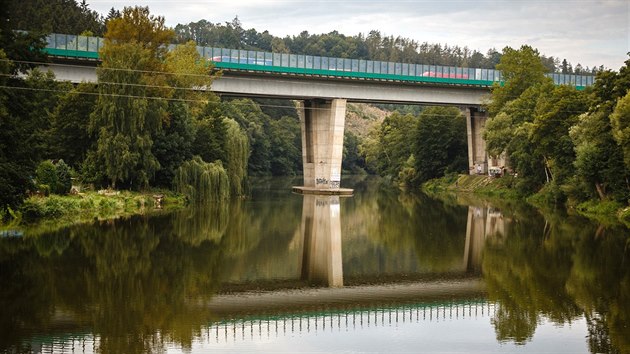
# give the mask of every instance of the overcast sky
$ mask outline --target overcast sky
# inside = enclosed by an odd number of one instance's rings
[[[112,6],[118,9],[133,5],[149,6],[152,14],[164,16],[168,26],[205,20],[215,23],[231,21],[237,15],[245,29],[254,28],[260,32],[267,30],[275,36],[297,35],[305,30],[312,34],[326,33],[335,30],[346,35],[366,34],[372,30],[379,30],[381,34],[407,37],[423,42],[465,46],[485,53],[489,48],[518,47],[525,43],[539,49],[542,54],[566,59],[574,65],[578,63],[589,67],[603,65],[617,71],[628,57],[626,53],[630,51],[630,0],[503,0],[481,1],[447,0],[337,0],[312,1],[292,0],[233,0],[223,1],[201,0],[184,1],[164,0],[87,0],[91,8],[105,15]]]

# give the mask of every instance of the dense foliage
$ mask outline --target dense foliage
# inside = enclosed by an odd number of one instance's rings
[[[335,31],[324,34],[311,34],[305,31],[296,36],[277,37],[267,31],[259,32],[254,28],[245,30],[237,17],[223,24],[202,20],[185,24],[178,24],[175,28],[177,42],[181,43],[191,40],[203,45],[238,49],[257,50],[310,55],[361,59],[426,64],[459,66],[494,69],[501,57],[501,53],[495,49],[491,49],[485,54],[467,47],[453,46],[424,42],[398,36],[384,35],[379,30],[372,30],[367,35],[360,33],[350,37]],[[598,68],[585,68],[578,64],[574,67],[565,59],[561,62],[559,58],[549,57],[542,57],[542,62],[548,72],[577,73],[597,72]]]
[[[507,80],[503,86],[494,86],[488,108],[490,116],[484,134],[489,153],[496,156],[505,154],[511,167],[519,176],[517,185],[522,194],[529,195],[542,190],[543,199],[556,203],[570,199],[578,202],[597,197],[602,200],[610,199],[626,203],[630,195],[630,187],[627,182],[630,175],[630,170],[624,160],[628,159],[628,127],[630,120],[627,99],[630,82],[629,59],[619,73],[604,71],[599,74],[593,87],[583,92],[568,86],[555,86],[543,75],[544,69],[537,51],[527,45],[519,49],[505,48],[499,67]]]
[[[389,176],[406,185],[417,185],[430,179],[442,176],[446,173],[466,172],[468,164],[467,159],[467,148],[466,125],[462,112],[458,109],[453,107],[430,107],[425,109],[417,116],[400,114],[397,111],[385,118],[381,125],[375,127],[369,134],[361,146],[368,170],[385,176]]]

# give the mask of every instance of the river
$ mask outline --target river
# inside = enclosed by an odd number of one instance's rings
[[[0,352],[68,353],[347,352],[416,352],[630,353],[630,244],[627,228],[599,225],[578,217],[555,213],[544,215],[525,204],[503,201],[489,202],[463,196],[435,199],[422,194],[403,193],[372,177],[355,177],[342,180],[342,186],[355,189],[352,197],[292,195],[290,186],[300,184],[300,179],[282,178],[254,179],[250,198],[214,205],[80,225],[38,235],[8,234],[0,238]]]

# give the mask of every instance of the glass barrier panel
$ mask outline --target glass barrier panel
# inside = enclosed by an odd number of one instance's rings
[[[396,69],[396,64],[391,62],[388,62],[387,65],[387,74],[394,74]]]
[[[77,36],[75,35],[67,35],[67,49],[72,50],[77,50]]]
[[[359,60],[359,64],[358,71],[364,73],[368,72],[367,71],[367,61],[365,60]]]
[[[238,63],[239,61],[239,51],[237,50],[224,49],[224,54],[227,50],[227,54],[226,55],[227,57],[225,61],[231,63]]]
[[[422,76],[425,77],[431,77],[431,72],[434,70],[431,65],[422,64]]]
[[[494,70],[490,69],[488,69],[488,81],[494,81]]]
[[[290,54],[289,57],[289,67],[293,68],[297,67],[297,55],[293,54]]]
[[[56,35],[55,34],[51,34],[46,37],[46,48],[55,48],[55,39]]]
[[[204,52],[205,54],[205,48],[201,46],[196,46],[196,50],[198,53],[200,57],[205,57]]]
[[[434,66],[435,70],[431,72],[433,77],[438,77],[440,78],[444,76],[444,70],[443,66],[436,66],[438,65]]]
[[[353,59],[352,58],[351,63],[350,71],[355,72],[359,72],[359,60],[355,59]]]
[[[403,63],[402,66],[401,75],[408,76],[409,76],[409,64]]]
[[[304,55],[297,55],[297,67],[300,68],[304,68],[305,64],[305,60]]]
[[[281,66],[282,61],[282,57],[281,53],[273,53],[273,66]]]
[[[328,70],[329,68],[329,62],[328,57],[322,57],[321,60],[321,69],[324,70]]]
[[[281,56],[281,65],[279,66],[285,67],[289,67],[289,54],[285,53],[282,53]]]
[[[313,69],[319,70],[322,69],[322,57],[316,56],[314,57],[313,58]]]
[[[379,61],[374,61],[373,64],[373,73],[381,74],[381,62]]]
[[[350,59],[343,59],[343,71],[351,71],[352,64],[352,60]]]
[[[402,75],[402,64],[400,63],[394,63],[394,74],[397,75]]]
[[[88,40],[88,46],[87,50],[91,52],[96,52],[99,50],[98,45],[98,37],[89,37]]]
[[[77,50],[82,51],[87,51],[88,45],[88,37],[84,36],[78,36],[77,39]]]
[[[337,70],[337,62],[336,58],[330,57],[328,57],[328,70]]]
[[[370,60],[367,60],[366,63],[366,72],[369,73],[374,73],[374,61]]]
[[[62,34],[55,34],[55,41],[56,49],[67,49],[66,45],[67,41],[66,35]]]
[[[314,68],[313,67],[313,56],[305,56],[305,68],[310,69]]]
[[[270,52],[264,52],[264,65],[267,66],[272,66],[273,64],[273,54]]]
[[[343,71],[344,69],[344,59],[340,58],[331,58],[332,61],[336,63],[335,70],[338,71]]]
[[[387,63],[385,62],[379,61],[380,68],[379,69],[379,73],[383,74],[387,74],[388,73],[387,68]]]

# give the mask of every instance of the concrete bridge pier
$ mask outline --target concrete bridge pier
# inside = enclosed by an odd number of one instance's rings
[[[466,117],[467,127],[469,166],[469,172],[471,175],[480,174],[487,174],[488,170],[488,155],[486,151],[486,144],[483,138],[483,133],[488,117],[487,112],[482,112],[476,108],[468,107],[464,111]]]
[[[340,188],[346,104],[346,99],[337,99],[327,100],[319,99],[307,100],[299,104],[298,111],[301,123],[304,187],[294,187],[295,191],[303,193],[328,194],[351,194],[353,190],[345,190]]]

